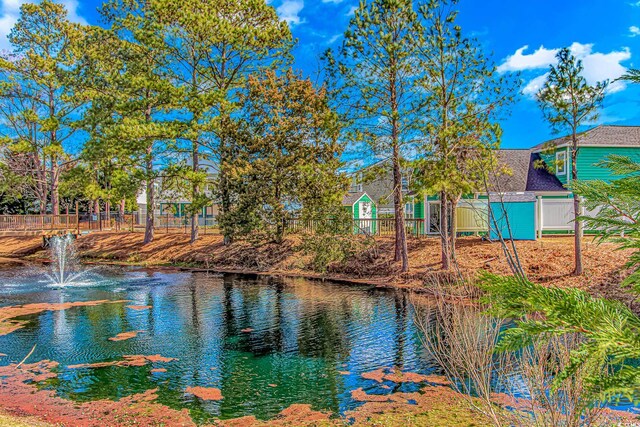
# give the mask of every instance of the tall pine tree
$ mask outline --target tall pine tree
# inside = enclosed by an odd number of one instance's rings
[[[579,151],[578,132],[580,127],[597,119],[600,108],[604,99],[607,82],[600,82],[590,86],[582,74],[583,68],[582,62],[575,57],[567,47],[559,51],[557,55],[558,64],[551,66],[549,74],[544,85],[537,95],[538,102],[545,118],[549,123],[554,132],[568,132],[570,136],[570,156],[571,180],[575,182],[578,178],[577,160]],[[574,254],[575,263],[573,275],[579,276],[583,274],[582,252],[582,223],[579,219],[581,212],[580,195],[574,194],[574,233],[575,237]]]
[[[419,67],[415,59],[421,40],[422,30],[411,0],[373,0],[361,2],[345,34],[345,42],[338,58],[341,84],[343,108],[350,112],[352,127],[348,134],[353,142],[366,142],[376,155],[389,159],[393,178],[393,198],[395,217],[395,262],[401,262],[401,271],[406,272],[409,268],[401,168],[410,144],[414,141],[420,108],[416,96]]]

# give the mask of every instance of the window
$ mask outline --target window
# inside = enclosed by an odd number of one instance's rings
[[[352,184],[350,190],[351,193],[358,193],[363,191],[362,177],[360,176],[353,176],[352,180]]]
[[[560,151],[556,153],[556,175],[566,175],[567,171],[567,152],[565,151]]]
[[[407,203],[405,206],[405,215],[407,219],[414,219],[415,211],[415,205],[412,203]]]
[[[402,177],[402,178],[402,191],[405,192],[409,190],[409,183],[407,179],[408,178]]]

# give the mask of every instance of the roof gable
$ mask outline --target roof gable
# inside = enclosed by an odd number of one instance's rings
[[[366,192],[359,192],[357,193],[350,193],[345,195],[343,199],[342,204],[344,206],[352,206],[359,202],[362,198],[366,196],[367,198],[371,199]]]

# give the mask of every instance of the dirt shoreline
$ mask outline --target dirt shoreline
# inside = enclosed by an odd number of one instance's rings
[[[377,240],[378,256],[374,258],[369,253],[357,254],[342,264],[331,264],[324,275],[310,269],[311,257],[299,250],[300,240],[290,236],[282,245],[270,244],[254,246],[246,242],[238,242],[225,247],[220,236],[204,235],[198,242],[191,244],[187,235],[157,235],[155,241],[147,245],[143,245],[143,235],[139,233],[111,233],[105,232],[79,236],[77,248],[79,256],[87,263],[139,266],[153,268],[171,268],[186,271],[298,277],[385,288],[409,289],[420,292],[428,292],[429,282],[448,275],[439,268],[439,240],[431,238],[409,240],[410,272],[404,274],[400,273],[398,264],[393,262],[393,239],[384,237]],[[572,278],[573,256],[573,237],[547,237],[539,241],[516,242],[523,267],[531,281],[542,284],[583,289],[595,295],[630,302],[633,298],[620,284],[629,273],[625,266],[631,252],[618,250],[612,243],[599,243],[590,238],[585,238],[584,251],[585,276]],[[457,251],[461,274],[472,278],[481,270],[497,274],[511,274],[499,244],[471,237],[459,239]],[[41,248],[41,238],[36,236],[0,237],[0,267],[14,267],[23,263],[47,261],[49,254]]]

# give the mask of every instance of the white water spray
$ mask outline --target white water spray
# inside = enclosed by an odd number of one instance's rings
[[[47,277],[56,285],[67,285],[72,284],[82,277],[87,272],[82,270],[77,256],[74,236],[70,235],[64,236],[55,236],[50,239],[50,252],[52,261],[51,266],[51,272]]]

